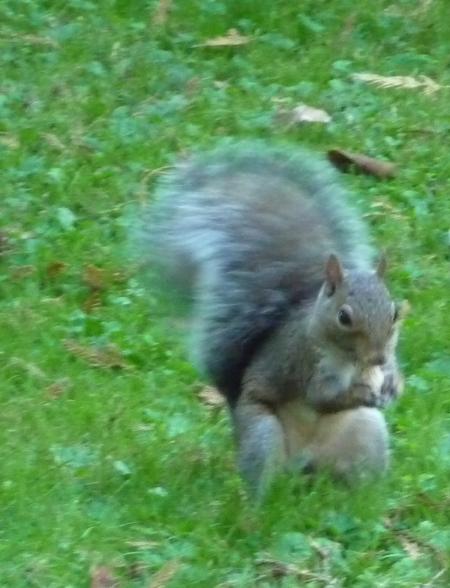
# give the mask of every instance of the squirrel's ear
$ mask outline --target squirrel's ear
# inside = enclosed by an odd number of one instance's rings
[[[326,265],[325,271],[326,277],[326,292],[328,296],[332,296],[338,287],[342,284],[344,279],[342,266],[337,256],[333,254],[331,254],[328,259]]]
[[[387,268],[387,259],[385,253],[383,252],[379,257],[376,269],[376,273],[379,278],[382,279],[384,278]]]

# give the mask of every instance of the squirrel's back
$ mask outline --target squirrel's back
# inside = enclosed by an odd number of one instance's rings
[[[306,152],[283,147],[269,147],[260,142],[229,144],[180,164],[162,180],[156,200],[150,208],[143,225],[143,235],[153,264],[166,271],[184,288],[190,288],[194,299],[195,355],[200,366],[233,403],[239,394],[242,375],[258,347],[285,318],[293,306],[312,301],[323,283],[324,267],[330,253],[337,253],[345,269],[370,269],[372,252],[365,227],[338,181],[337,175],[327,162]]]

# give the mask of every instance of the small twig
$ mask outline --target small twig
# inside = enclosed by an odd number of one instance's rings
[[[432,577],[429,581],[425,583],[420,585],[420,588],[431,588],[439,578],[440,578],[447,572],[448,568],[443,568]]]
[[[159,168],[152,169],[145,172],[139,184],[137,192],[137,199],[141,205],[145,205],[147,202],[147,189],[149,181],[153,176],[159,175],[165,172],[174,166],[167,165]]]

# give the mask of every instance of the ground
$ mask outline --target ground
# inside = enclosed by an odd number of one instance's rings
[[[12,588],[27,586],[51,588],[120,586],[314,586],[448,586],[450,445],[449,269],[450,231],[449,170],[450,29],[447,0],[307,1],[190,0],[172,1],[6,0],[0,4],[0,155],[2,203],[0,213],[1,480],[0,585]],[[235,469],[230,428],[226,411],[206,406],[197,396],[204,384],[187,360],[181,337],[160,320],[159,303],[142,282],[126,246],[132,215],[152,192],[156,180],[178,155],[211,145],[224,136],[261,138],[305,145],[321,153],[336,147],[396,162],[398,174],[391,180],[344,174],[341,180],[354,191],[380,247],[389,253],[389,284],[398,299],[408,298],[412,309],[402,334],[400,357],[406,376],[406,393],[386,414],[393,436],[391,473],[385,480],[352,490],[329,481],[282,478],[264,504],[256,508],[247,499]],[[425,85],[414,88],[377,86],[353,79],[356,73],[414,77]],[[302,124],[290,121],[289,112],[301,103],[327,111],[332,122]],[[233,46],[201,46],[233,28],[249,42]]]

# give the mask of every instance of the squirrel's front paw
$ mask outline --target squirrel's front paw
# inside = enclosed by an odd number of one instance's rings
[[[367,385],[360,385],[356,387],[358,392],[357,397],[359,401],[357,404],[369,407],[380,408],[384,406],[384,402],[379,390],[377,390]]]
[[[403,391],[404,381],[403,383],[403,378],[399,372],[390,372],[385,375],[380,394],[380,401],[383,403],[379,406],[385,406],[399,396]]]
[[[355,383],[351,389],[337,399],[336,400],[334,405],[336,410],[342,410],[360,407],[360,406],[373,407],[378,408],[382,406],[382,401],[379,389],[375,389],[365,383]]]

